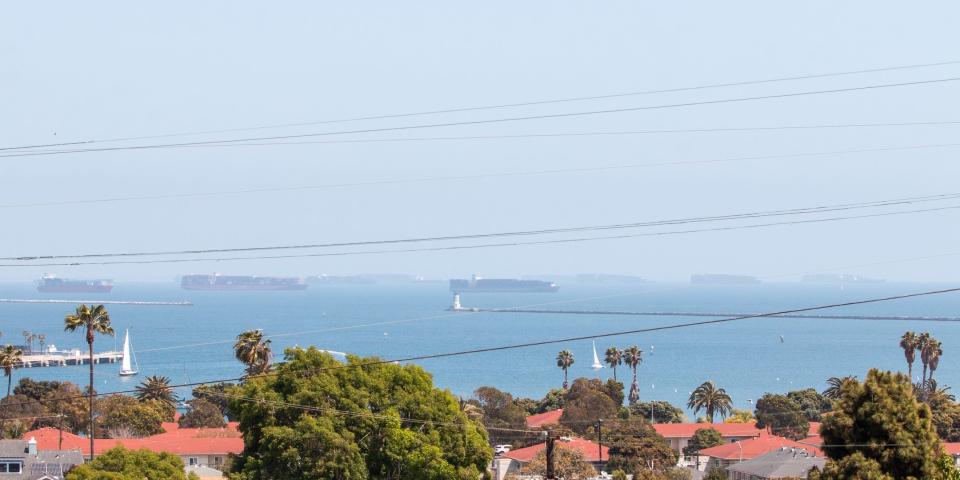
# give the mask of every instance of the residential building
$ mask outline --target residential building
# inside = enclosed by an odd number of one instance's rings
[[[99,455],[119,445],[131,450],[142,449],[158,452],[165,451],[181,456],[186,466],[209,467],[216,469],[222,469],[230,454],[240,454],[243,449],[243,439],[236,422],[231,422],[224,428],[180,428],[176,422],[166,422],[162,424],[164,432],[150,437],[121,439],[96,439],[94,456]],[[23,438],[36,438],[41,450],[59,448],[61,432],[55,428],[45,427],[25,434]],[[67,432],[62,432],[62,448],[80,450],[84,456],[89,455],[89,439]]]
[[[704,429],[713,429],[719,432],[724,442],[730,443],[758,437],[764,432],[753,424],[741,423],[659,423],[653,425],[655,430],[669,441],[671,447],[678,452],[679,456],[678,466],[689,467],[704,466],[706,459],[701,459],[696,456],[686,456],[683,451],[688,445],[697,430]]]
[[[950,455],[953,459],[956,466],[960,468],[960,442],[946,442],[941,444],[942,447],[945,453]]]
[[[762,480],[807,478],[807,474],[812,467],[822,469],[826,463],[826,459],[802,448],[793,448],[783,447],[752,459],[731,465],[726,468],[729,480]]]
[[[542,428],[554,425],[559,425],[559,420],[563,413],[563,409],[558,409],[526,417],[526,424],[528,428]]]
[[[491,466],[494,480],[503,480],[507,474],[516,472],[532,461],[534,457],[546,448],[546,442],[531,446],[509,451],[494,459]],[[573,449],[581,452],[585,460],[590,463],[600,472],[604,463],[609,459],[609,448],[582,438],[574,437],[563,437],[556,441],[555,446]]]
[[[810,455],[820,457],[824,456],[822,452],[814,446],[785,438],[764,433],[761,436],[705,449],[700,451],[701,456],[708,457],[707,468],[724,468],[763,456],[771,452],[786,449],[792,449],[796,451],[806,452]]]
[[[7,480],[63,480],[66,473],[74,467],[83,463],[83,459],[79,450],[52,450],[39,448],[37,439],[31,438],[27,440],[0,440],[0,479]]]

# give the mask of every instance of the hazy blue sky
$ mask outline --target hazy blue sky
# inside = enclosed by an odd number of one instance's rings
[[[209,130],[677,87],[960,59],[957,2],[870,2],[782,2],[296,2],[7,2],[0,14],[0,146]],[[958,192],[957,147],[921,150],[667,166],[589,172],[365,186],[210,197],[1,209],[0,256],[249,246],[439,235],[641,221]],[[125,151],[0,159],[0,205],[175,193],[186,193],[678,161],[955,142],[960,126],[423,142],[330,144]],[[0,269],[1,279],[33,279],[45,271],[66,275],[158,280],[189,272],[305,274],[407,271],[431,276],[602,271],[670,279],[705,271],[769,275],[959,251],[958,210],[837,223],[559,245],[450,252],[171,265]],[[960,82],[862,92],[605,115],[335,137],[345,139],[956,120]],[[172,141],[326,131],[650,105],[960,76],[960,64],[944,67],[523,108],[164,139]],[[960,256],[848,270],[889,278],[955,280]]]

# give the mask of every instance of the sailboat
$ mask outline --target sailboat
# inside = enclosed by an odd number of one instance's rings
[[[137,375],[139,366],[136,361],[135,357],[133,358],[132,352],[130,347],[129,334],[129,330],[126,330],[123,349],[122,365],[118,375],[123,376],[132,376]],[[132,368],[135,363],[136,369]]]
[[[603,364],[600,363],[597,353],[596,349],[595,340],[593,343],[593,364],[591,365],[591,369],[595,370],[599,370],[603,368]]]

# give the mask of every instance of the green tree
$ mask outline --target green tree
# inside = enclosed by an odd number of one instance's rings
[[[61,388],[62,382],[56,381],[35,381],[28,377],[20,379],[16,387],[14,387],[13,393],[17,395],[22,395],[36,400],[40,400],[45,396]]]
[[[229,421],[235,421],[236,417],[229,407],[231,390],[236,385],[232,383],[220,382],[218,383],[206,384],[195,387],[192,391],[192,396],[196,399],[202,399],[217,406],[220,410],[222,415],[226,417]]]
[[[190,407],[189,411],[178,419],[178,425],[183,428],[221,428],[226,426],[223,415],[218,406],[202,399],[194,399],[189,402]]]
[[[842,393],[833,414],[825,417],[820,432],[824,442],[823,450],[835,465],[828,464],[824,471],[824,478],[866,478],[856,477],[830,476],[834,470],[841,471],[851,463],[863,468],[876,469],[894,479],[935,479],[935,461],[940,452],[939,441],[935,433],[929,408],[915,399],[909,379],[905,375],[871,370],[863,383],[848,380],[842,387]]]
[[[630,414],[644,419],[652,423],[683,423],[687,421],[683,410],[673,405],[666,401],[650,401],[648,402],[639,402],[629,406],[629,410]]]
[[[611,367],[613,372],[613,379],[616,380],[617,378],[616,372],[616,368],[623,363],[623,353],[618,348],[614,347],[609,347],[605,352],[605,363]]]
[[[54,390],[50,390],[44,393],[39,401],[45,408],[51,418],[38,419],[38,426],[47,426],[55,428],[63,428],[76,434],[84,433],[89,435],[89,403],[82,397],[86,394],[80,387],[70,382],[63,382]]]
[[[624,363],[629,366],[632,372],[632,380],[628,400],[629,404],[632,405],[639,401],[639,387],[637,373],[638,367],[642,361],[642,355],[643,351],[638,346],[634,345],[633,346],[626,348],[622,354]]]
[[[97,434],[111,438],[138,438],[163,433],[162,424],[166,419],[162,404],[155,401],[142,402],[130,396],[117,394],[100,397],[97,402],[97,410],[102,413],[97,417]]]
[[[538,408],[536,413],[543,413],[563,408],[564,404],[565,391],[561,389],[550,389],[544,397],[544,398],[539,401]]]
[[[829,412],[832,408],[832,401],[822,395],[813,388],[807,388],[807,389],[789,392],[785,395],[790,399],[797,403],[803,415],[810,421],[818,422],[821,420],[823,413]]]
[[[235,358],[246,365],[246,371],[247,375],[260,375],[269,371],[272,355],[271,340],[264,340],[263,330],[253,330],[245,331],[238,335],[234,347]]]
[[[647,422],[640,420],[628,420],[605,423],[605,437],[610,439],[608,469],[621,469],[628,472],[635,472],[652,468],[655,471],[661,472],[677,464],[678,454],[664,437],[660,435]]]
[[[581,435],[593,430],[595,424],[602,419],[611,419],[616,417],[619,407],[610,397],[603,383],[597,379],[578,378],[573,383],[565,396],[565,406],[559,420],[562,425]]]
[[[108,335],[112,336],[116,333],[112,327],[109,314],[103,305],[99,305],[92,307],[83,304],[78,306],[73,314],[66,315],[64,321],[66,332],[73,332],[84,329],[89,352],[89,383],[88,387],[89,425],[94,424],[94,361],[94,346],[95,334]],[[90,446],[90,458],[93,459],[95,435],[91,434],[89,438]]]
[[[761,429],[768,429],[772,434],[798,440],[806,437],[809,430],[809,422],[797,402],[787,396],[767,393],[757,400],[755,414],[757,419],[756,426]]]
[[[566,480],[584,480],[595,477],[597,473],[590,463],[585,460],[582,452],[571,448],[565,447],[562,442],[556,441],[554,452],[554,471],[558,478],[562,478]],[[525,475],[535,475],[543,478],[546,474],[546,460],[545,449],[535,455],[528,465],[521,470],[521,473]]]
[[[22,354],[21,350],[9,344],[0,349],[0,368],[2,368],[6,377],[7,377],[8,383],[6,396],[11,396],[12,373],[16,365],[20,363]]]
[[[563,350],[558,353],[556,360],[557,366],[563,370],[564,378],[562,387],[565,391],[568,387],[568,370],[574,363],[574,358],[572,353],[568,350]]]
[[[170,385],[170,379],[165,376],[157,376],[153,375],[145,378],[142,383],[135,388],[136,392],[136,398],[142,402],[153,401],[166,405],[170,409],[176,410],[176,403],[178,399]]]
[[[628,477],[626,473],[622,470],[621,469],[617,469],[612,472],[612,479],[615,480],[628,480]]]
[[[730,416],[725,419],[725,423],[755,423],[756,419],[752,411],[744,409],[740,409],[732,408]]]
[[[516,432],[512,432],[498,429],[521,430],[526,428],[526,413],[515,404],[511,394],[499,390],[493,387],[485,386],[474,390],[474,396],[482,413],[482,424],[489,429],[491,442],[495,444],[508,443],[508,439],[516,436]]]
[[[808,474],[808,480],[895,480],[894,477],[888,474],[883,471],[880,464],[875,460],[864,457],[862,453],[856,452],[837,461],[828,462],[825,466],[822,472],[817,468],[813,468]]]
[[[719,414],[723,419],[731,412],[733,401],[723,388],[717,388],[715,384],[711,381],[707,381],[696,388],[690,395],[688,401],[688,408],[692,409],[695,415],[703,409],[710,423],[713,423],[715,415]]]
[[[712,428],[702,428],[695,431],[693,436],[689,442],[687,447],[683,449],[685,455],[695,455],[701,450],[720,445],[724,443],[720,432]]]
[[[709,468],[705,473],[702,478],[702,480],[727,480],[728,476],[724,469],[718,468]]]
[[[104,453],[93,460],[75,468],[67,474],[66,480],[191,480],[199,478],[194,474],[185,474],[183,461],[176,455],[169,453],[155,453],[145,449],[131,451],[119,446]]]
[[[0,399],[0,438],[21,438],[24,433],[35,427],[37,417],[44,416],[46,413],[42,406],[36,401],[24,396],[18,395],[13,395]]]
[[[284,362],[275,367],[272,376],[248,376],[237,389],[229,407],[238,415],[245,449],[232,465],[237,478],[254,480],[266,478],[329,479],[356,480],[370,478],[388,478],[398,480],[453,478],[482,474],[492,457],[485,430],[460,410],[458,399],[448,392],[434,388],[430,375],[415,365],[397,365],[374,358],[347,357],[348,369],[329,354],[311,349],[287,349]]]
[[[693,476],[692,472],[689,468],[673,467],[674,468],[667,469],[664,473],[665,480],[692,480]]]
[[[514,398],[514,404],[523,411],[524,411],[525,415],[533,415],[539,413],[539,407],[540,401],[529,398],[521,397],[523,398]]]

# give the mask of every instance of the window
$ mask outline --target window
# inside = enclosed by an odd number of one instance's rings
[[[214,459],[214,465],[219,466],[221,466],[223,463],[223,458],[219,456],[215,456]]]
[[[22,462],[17,461],[0,461],[0,473],[21,473]]]
[[[191,466],[197,466],[199,463],[198,458],[196,457],[188,457],[188,465]]]

